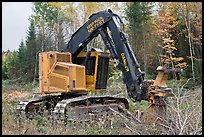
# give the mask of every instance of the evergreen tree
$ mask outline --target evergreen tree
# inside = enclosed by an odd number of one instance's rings
[[[2,61],[2,78],[3,80],[8,79],[7,72],[8,74],[8,70],[5,64],[5,61]]]
[[[35,72],[35,68],[37,64],[36,61],[37,63],[36,53],[37,55],[36,44],[36,32],[34,24],[33,20],[32,22],[31,20],[30,25],[27,33],[26,46],[26,58],[25,62],[26,64],[25,68],[26,76],[27,79],[25,80],[28,82],[32,82],[34,80],[35,82],[35,75],[34,77]]]
[[[64,49],[65,43],[65,35],[67,35],[68,34],[64,34],[65,28],[68,26],[69,20],[63,12],[64,12],[64,8],[62,8],[58,5],[64,4],[60,3],[55,3],[59,6],[53,6],[53,3],[41,2],[35,2],[34,5],[33,9],[34,13],[30,18],[30,20],[33,20],[37,29],[38,38],[37,36],[38,41],[40,41],[41,51],[51,51],[49,50],[56,51],[62,51],[60,50]]]
[[[18,68],[19,72],[19,76],[21,79],[20,78],[21,82],[24,81],[24,80],[26,76],[25,77],[26,72],[26,68],[27,64],[26,59],[27,59],[26,54],[27,51],[25,50],[27,50],[25,45],[24,44],[23,39],[20,44],[20,46],[18,50],[18,64],[19,64]]]
[[[134,2],[130,3],[127,3],[126,16],[127,21],[128,19],[129,25],[129,29],[130,39],[130,43],[137,58],[140,58],[139,62],[143,68],[145,72],[147,71],[148,67],[151,67],[151,63],[153,62],[152,58],[153,40],[150,40],[153,38],[153,34],[151,33],[152,27],[151,17],[152,13],[151,8],[152,10],[152,3],[148,2]],[[149,64],[149,66],[146,65]],[[152,70],[152,68],[149,69]]]

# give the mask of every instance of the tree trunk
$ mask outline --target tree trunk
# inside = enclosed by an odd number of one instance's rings
[[[143,31],[143,38],[144,52],[144,72],[146,73],[147,64],[147,60],[146,49],[146,43],[144,33]]]
[[[41,46],[41,50],[43,53],[44,49],[44,25],[42,29],[42,34],[41,39],[42,37]]]
[[[182,9],[183,13],[183,15],[185,20],[186,26],[188,33],[188,40],[190,48],[190,52],[189,50],[190,54],[191,63],[192,75],[193,79],[195,82],[195,77],[194,66],[193,53],[192,48],[191,35],[191,31],[190,18],[188,9],[187,4],[188,3],[185,3],[186,9],[186,14],[185,16],[184,9],[184,5],[182,4],[183,11]]]

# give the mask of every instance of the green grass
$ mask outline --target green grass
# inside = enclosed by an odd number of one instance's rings
[[[6,92],[21,91],[32,92],[39,91],[39,83],[36,82],[36,84],[30,83],[18,83],[14,82],[11,80],[2,80],[2,90]]]

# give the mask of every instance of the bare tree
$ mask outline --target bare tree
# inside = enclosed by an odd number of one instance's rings
[[[188,33],[188,40],[190,48],[190,57],[191,61],[192,75],[193,80],[195,81],[195,77],[194,66],[193,51],[192,49],[191,34],[191,30],[190,19],[190,15],[188,7],[188,3],[186,2],[183,3],[182,1],[181,5],[182,9],[181,7],[182,11],[183,18],[185,19],[186,26]]]

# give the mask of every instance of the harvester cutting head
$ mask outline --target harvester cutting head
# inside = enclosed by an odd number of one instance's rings
[[[155,122],[159,123],[160,122],[165,119],[166,119],[166,108],[167,110],[166,98],[173,95],[172,89],[167,87],[167,84],[168,74],[173,73],[173,74],[177,74],[181,72],[179,69],[162,67],[163,66],[158,66],[157,70],[158,72],[158,74],[155,80],[151,81],[146,81],[150,86],[149,90],[148,91],[148,100],[149,106],[148,111],[148,115],[147,119],[148,123],[155,123]],[[160,121],[158,122],[156,121]]]

